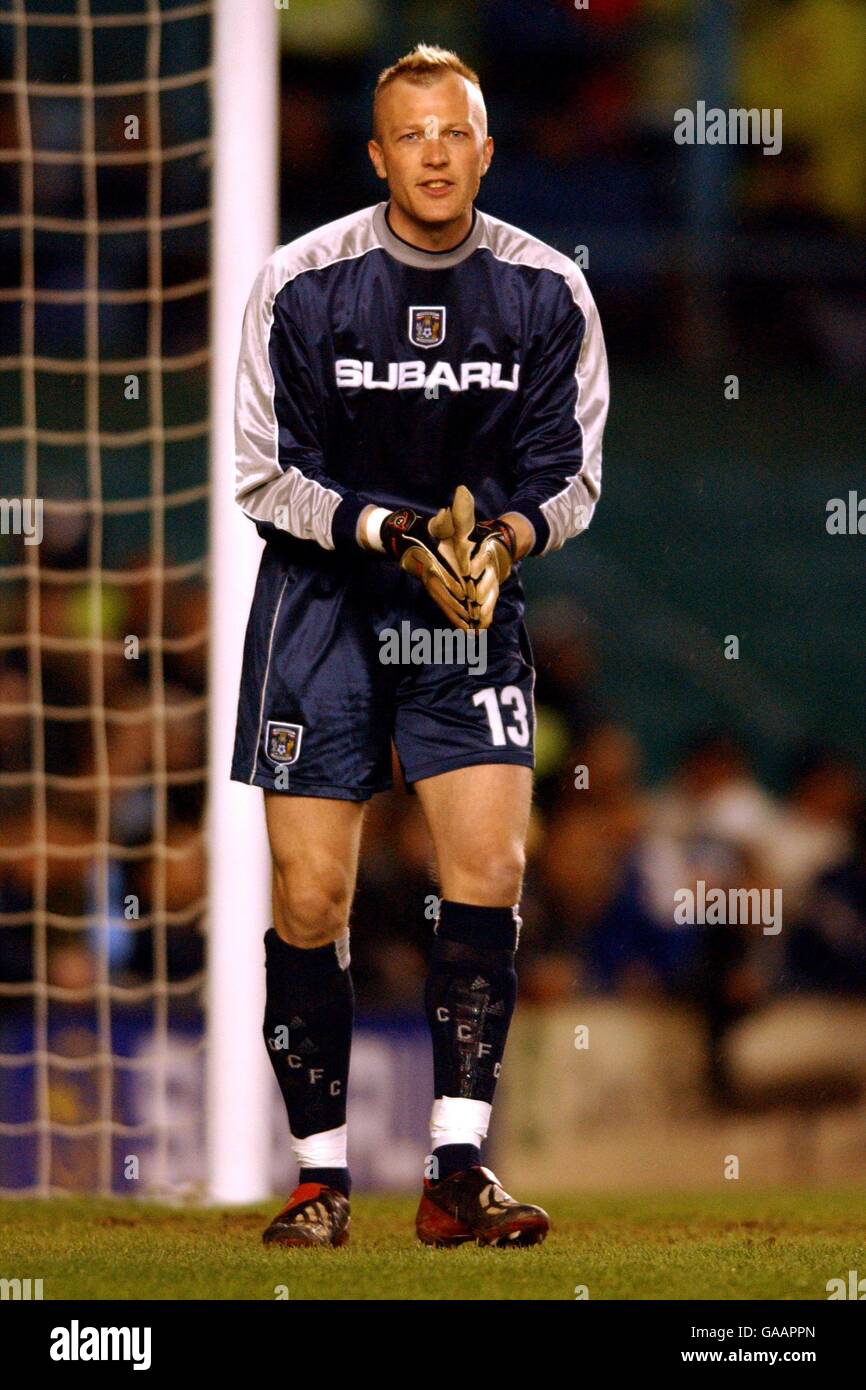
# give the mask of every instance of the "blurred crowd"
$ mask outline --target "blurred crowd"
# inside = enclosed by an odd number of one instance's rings
[[[147,555],[129,555],[127,570],[91,590],[87,575],[87,528],[82,518],[55,524],[48,513],[40,553],[39,624],[30,631],[39,659],[28,646],[27,588],[23,582],[3,584],[0,630],[20,638],[0,653],[0,928],[0,983],[39,979],[39,934],[33,932],[30,914],[42,901],[47,917],[47,982],[67,992],[56,997],[86,1003],[96,980],[129,987],[147,984],[153,976],[178,983],[194,978],[203,963],[202,921],[206,888],[206,855],[203,826],[206,752],[205,686],[208,632],[207,591],[200,577],[174,582],[152,572]],[[42,765],[46,775],[44,794],[31,773]],[[29,704],[35,698],[44,715],[33,720]]]

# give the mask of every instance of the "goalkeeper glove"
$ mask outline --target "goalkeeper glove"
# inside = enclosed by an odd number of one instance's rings
[[[420,580],[426,590],[454,626],[463,630],[470,630],[472,626],[463,577],[463,570],[453,543],[454,530],[449,509],[442,509],[432,518],[424,517],[408,506],[384,515],[378,529],[379,541],[386,554],[399,563],[402,568]]]
[[[517,543],[513,527],[502,518],[476,523],[469,536],[469,578],[466,585],[473,626],[486,630],[491,624],[501,586],[510,574],[517,555]]]

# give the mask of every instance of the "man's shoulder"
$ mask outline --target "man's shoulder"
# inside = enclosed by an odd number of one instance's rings
[[[549,271],[560,279],[571,293],[576,304],[584,310],[592,301],[591,292],[582,271],[574,261],[542,240],[523,229],[484,213],[480,213],[484,230],[479,249],[485,248],[499,261],[520,267]]]
[[[332,265],[354,259],[378,248],[380,244],[374,225],[373,216],[377,205],[373,205],[313,229],[276,249],[262,268],[259,277],[262,287],[274,297],[287,284],[307,272],[322,270]]]

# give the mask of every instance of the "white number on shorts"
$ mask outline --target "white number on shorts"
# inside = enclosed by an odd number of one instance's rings
[[[507,686],[498,693],[492,686],[479,691],[473,696],[473,705],[484,706],[487,716],[493,744],[498,747],[505,746],[508,740],[522,748],[529,744],[530,736],[526,703],[522,690],[515,686]],[[512,722],[505,724],[499,708],[500,704],[510,710],[512,715]]]

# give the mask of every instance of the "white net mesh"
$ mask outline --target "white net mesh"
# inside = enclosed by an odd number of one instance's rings
[[[125,0],[120,13],[98,0],[9,0],[0,11],[0,326],[0,1104],[0,1190],[41,1196],[68,1190],[164,1192],[195,1184],[200,1175],[201,986],[205,871],[202,823],[205,750],[207,399],[210,187],[210,5]]]

